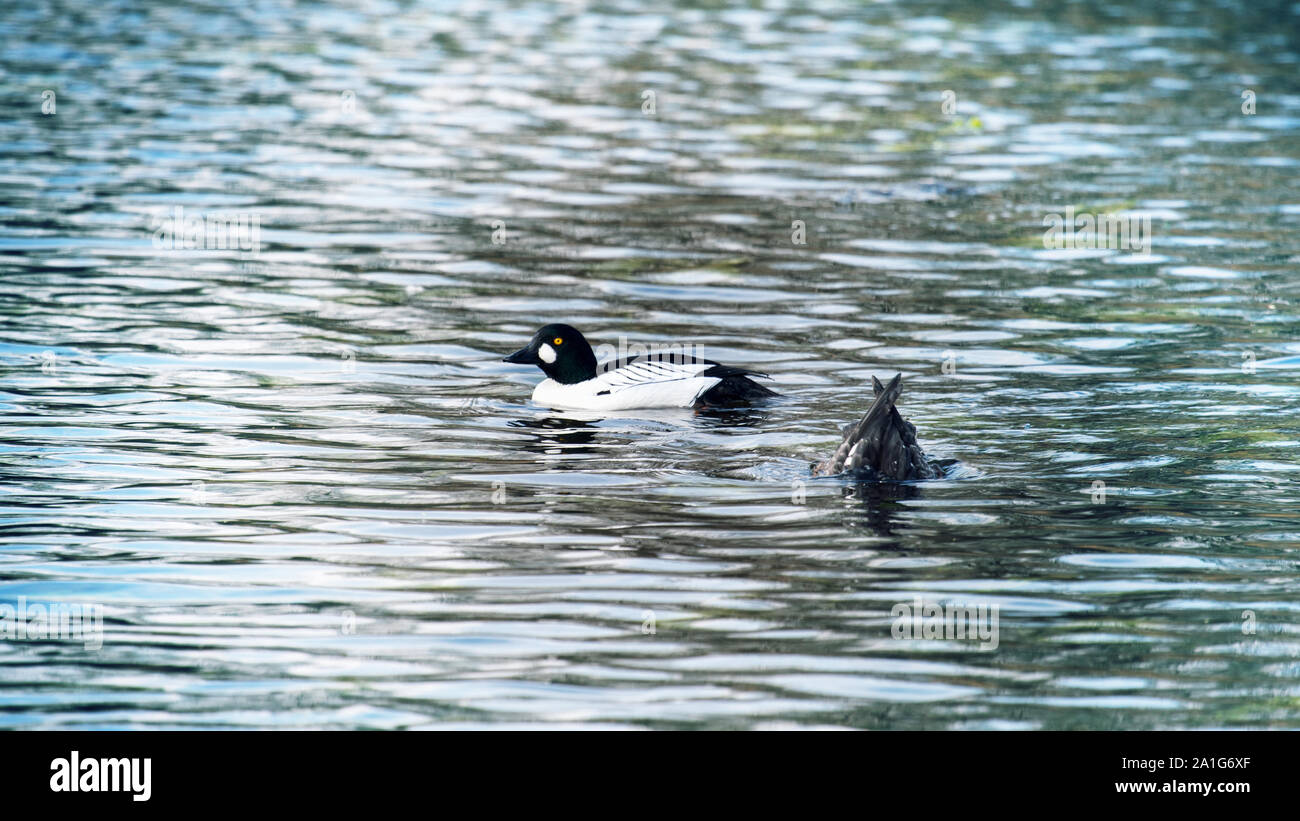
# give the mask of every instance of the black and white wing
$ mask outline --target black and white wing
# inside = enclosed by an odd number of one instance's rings
[[[770,397],[776,394],[748,380],[747,375],[762,375],[746,369],[722,365],[712,361],[687,355],[663,353],[625,357],[599,364],[594,378],[575,384],[561,384],[549,379],[539,384],[532,395],[535,402],[553,407],[593,410],[625,410],[649,408],[692,407],[701,402],[711,405],[726,406],[739,402]]]
[[[693,405],[700,395],[718,384],[730,369],[708,360],[676,355],[650,355],[629,357],[600,364],[592,387],[597,397],[607,397],[612,406],[645,407],[679,407]]]

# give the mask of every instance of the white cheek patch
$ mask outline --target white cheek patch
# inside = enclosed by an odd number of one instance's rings
[[[557,355],[554,349],[548,344],[544,343],[539,347],[538,354],[540,359],[547,364],[552,364],[557,360]]]

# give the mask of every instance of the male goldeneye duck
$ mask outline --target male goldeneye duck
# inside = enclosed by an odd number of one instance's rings
[[[735,407],[778,395],[747,377],[766,375],[742,368],[732,367],[685,354],[657,353],[627,356],[598,363],[590,345],[580,332],[566,324],[549,324],[540,329],[527,346],[504,358],[504,362],[538,365],[548,378],[536,386],[531,398],[539,404],[554,408],[602,411],[678,407]]]

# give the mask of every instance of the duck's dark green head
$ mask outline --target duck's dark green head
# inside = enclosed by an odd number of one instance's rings
[[[593,350],[581,333],[571,326],[563,324],[549,324],[540,329],[534,336],[528,345],[507,357],[502,361],[519,364],[536,364],[550,378],[562,384],[574,384],[596,377],[597,362]]]

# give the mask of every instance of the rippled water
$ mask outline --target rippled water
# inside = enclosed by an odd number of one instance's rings
[[[1300,727],[1300,515],[1297,511],[1300,212],[1300,8],[1186,2],[1162,13],[1104,3],[720,3],[650,12],[640,2],[263,3],[236,10],[195,3],[38,3],[0,11],[0,180],[0,601],[98,603],[105,611],[102,650],[73,641],[0,641],[0,727],[421,727],[502,726],[972,728]],[[768,371],[783,400],[753,413],[553,413],[528,401],[540,372],[499,361],[547,321],[574,323],[597,344],[691,344],[713,359]],[[904,410],[931,456],[957,462],[950,478],[909,487],[857,487],[808,475],[870,399],[870,375],[905,374]],[[1152,254],[1043,247],[1044,216],[1067,208],[1150,216]],[[1000,605],[1000,644],[892,638],[891,607],[913,601]],[[153,233],[178,205],[187,216],[247,215],[260,221],[257,251],[156,249]]]

